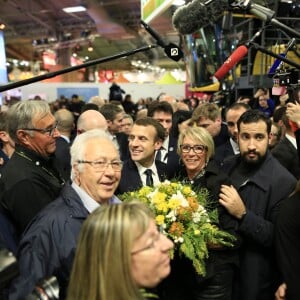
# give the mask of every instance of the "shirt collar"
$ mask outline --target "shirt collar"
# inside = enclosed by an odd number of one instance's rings
[[[233,151],[235,155],[240,153],[240,150],[238,145],[231,137],[230,139],[230,143],[232,147]]]
[[[141,163],[135,162],[136,165],[139,172],[139,174],[144,174],[144,173],[147,169],[151,169],[154,175],[157,175],[157,171],[156,166],[154,161],[153,164],[149,167],[145,167],[140,164]]]
[[[61,134],[60,137],[64,139],[67,143],[70,143],[70,138],[67,136]]]
[[[291,135],[285,134],[285,136],[292,144],[295,148],[296,149],[297,149],[297,145],[296,138],[292,137]]]
[[[163,150],[164,150],[168,151],[169,141],[169,135],[164,139],[164,143],[163,141],[162,146]]]
[[[74,182],[72,182],[72,188],[76,191],[80,198],[83,203],[84,207],[88,210],[89,213],[91,213],[101,205],[91,197],[80,187]],[[108,204],[116,204],[122,202],[114,195],[109,199]]]

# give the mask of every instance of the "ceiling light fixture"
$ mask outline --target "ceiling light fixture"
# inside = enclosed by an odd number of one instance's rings
[[[71,7],[66,7],[62,9],[64,12],[69,13],[73,13],[86,11],[86,8],[83,6],[73,6]]]

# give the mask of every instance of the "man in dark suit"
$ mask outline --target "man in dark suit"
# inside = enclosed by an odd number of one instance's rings
[[[133,126],[129,138],[129,143],[130,159],[124,162],[121,175],[121,179],[116,193],[120,194],[138,189],[146,185],[154,185],[164,180],[166,176],[166,164],[155,160],[156,151],[161,147],[164,137],[165,131],[161,124],[155,120],[149,117],[145,117],[137,120]]]
[[[73,139],[72,132],[75,126],[74,123],[74,118],[72,113],[66,109],[60,109],[55,113],[55,117],[58,123],[58,128],[61,134],[56,140],[56,150],[55,154],[56,156],[55,163],[63,178],[67,181],[70,179],[71,165],[70,149]],[[76,129],[76,134],[78,135],[87,131],[94,129],[100,129],[107,130],[107,123],[104,117],[100,112],[96,110],[90,109],[82,112],[77,120]]]
[[[228,141],[229,137],[226,124],[222,122],[222,118],[220,109],[218,105],[213,103],[205,103],[194,109],[191,120],[194,123],[199,127],[205,128],[212,136],[214,141],[215,147],[217,147],[224,143]]]
[[[101,114],[104,116],[107,122],[108,128],[108,132],[112,140],[118,148],[120,153],[121,159],[123,161],[127,160],[130,156],[128,146],[128,137],[124,132],[120,132],[122,131],[122,123],[125,112],[121,106],[115,104],[109,103],[108,104],[104,104],[100,109]]]
[[[177,153],[177,138],[170,134],[171,129],[172,125],[173,115],[173,109],[170,103],[165,101],[160,102],[154,102],[149,105],[147,115],[158,121],[162,125],[165,130],[165,137],[163,143],[161,147],[157,152],[156,156],[156,160],[162,161],[167,164],[168,177],[172,178],[178,169],[179,167],[179,157]]]
[[[282,117],[282,121],[285,129],[285,135],[277,145],[273,148],[271,152],[274,157],[291,173],[298,179],[300,179],[300,174],[299,157],[297,149],[297,144],[295,136],[288,119],[285,111]]]
[[[219,201],[233,217],[239,220],[237,230],[243,239],[243,243],[239,250],[240,262],[235,281],[234,287],[235,295],[232,299],[243,300],[258,300],[273,299],[277,282],[277,267],[274,254],[274,236],[278,213],[282,204],[295,188],[297,180],[269,153],[268,142],[271,129],[271,122],[264,113],[257,110],[248,110],[238,119],[238,139],[240,154],[229,159],[224,163],[223,168],[232,181],[232,185],[222,185],[219,196]]]
[[[55,152],[56,162],[56,167],[60,172],[65,181],[70,180],[71,166],[70,159],[71,161],[70,152],[70,148],[72,140],[72,132],[75,128],[74,119],[72,112],[66,109],[60,109],[54,113],[54,117],[58,123],[57,127],[60,133],[60,137],[56,138],[56,148]]]
[[[225,116],[227,127],[230,138],[225,143],[220,145],[221,146],[216,147],[214,159],[218,164],[222,165],[225,158],[241,153],[240,152],[237,140],[238,133],[237,126],[237,122],[241,115],[247,110],[251,109],[249,105],[244,103],[238,103],[236,102],[229,107],[226,112]]]

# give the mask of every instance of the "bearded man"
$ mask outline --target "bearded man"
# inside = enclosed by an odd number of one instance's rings
[[[238,142],[240,153],[224,163],[223,167],[233,181],[231,186],[225,185],[221,186],[219,202],[227,209],[230,214],[239,220],[239,226],[238,230],[244,241],[240,251],[240,267],[237,273],[235,291],[235,300],[259,300],[274,299],[277,281],[276,275],[277,273],[274,254],[274,227],[282,202],[295,188],[296,180],[272,155],[268,150],[268,141],[271,128],[271,122],[263,113],[256,110],[248,110],[242,114],[237,123],[238,131]]]

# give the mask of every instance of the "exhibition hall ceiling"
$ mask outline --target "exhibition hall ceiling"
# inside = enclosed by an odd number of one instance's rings
[[[60,56],[64,56],[75,50],[82,56],[88,56],[92,59],[102,58],[138,48],[155,43],[154,39],[149,35],[141,25],[140,0],[105,0],[101,1],[91,0],[82,1],[70,0],[33,0],[0,0],[1,13],[0,21],[6,25],[4,32],[6,47],[6,57],[11,58],[30,60],[40,59],[40,55],[43,50],[49,48],[55,48]],[[152,62],[162,67],[180,67],[183,63],[174,62],[165,56],[163,49],[156,48],[151,50],[136,54],[132,57],[122,58],[104,65],[109,68],[130,69],[132,59]],[[179,43],[179,34],[173,29],[171,17],[176,7],[171,6],[168,10],[154,20],[150,25],[168,42]],[[61,9],[78,5],[84,5],[88,10],[74,13],[66,13]],[[86,51],[90,45],[94,48],[92,52]]]
[[[34,0],[0,0],[1,13],[0,22],[6,25],[4,32],[7,58],[31,61],[41,59],[41,53],[46,49],[55,49],[59,58],[64,64],[73,51],[77,51],[80,56],[95,59],[103,58],[129,51],[151,44],[155,44],[155,40],[151,36],[141,25],[140,0]],[[162,68],[184,68],[184,61],[174,62],[166,56],[162,48],[157,48],[102,64],[109,69],[122,69],[128,70],[134,67],[131,60],[140,60],[144,62],[149,62]],[[155,18],[150,24],[163,38],[166,43],[182,44],[180,34],[175,30],[172,24],[172,17],[177,7],[172,4],[164,13]],[[271,0],[265,1],[255,0],[254,2],[273,8],[278,8],[280,4],[288,5],[288,9],[284,16],[290,22],[294,19],[298,20],[290,26],[299,26],[299,0],[290,1],[284,0]],[[66,7],[76,6],[81,5],[85,7],[87,11],[72,13],[65,13],[62,9]],[[88,46],[92,46],[94,51],[88,52]]]

